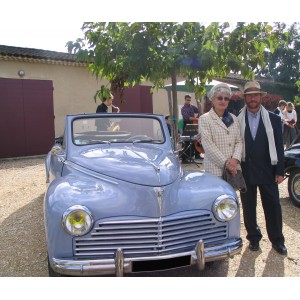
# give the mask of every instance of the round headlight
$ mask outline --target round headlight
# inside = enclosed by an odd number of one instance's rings
[[[218,220],[223,222],[231,220],[237,215],[238,211],[238,204],[235,198],[232,197],[227,195],[222,195],[217,198],[214,202],[213,207],[213,211],[215,216]]]
[[[63,215],[62,223],[63,227],[68,234],[76,236],[80,236],[85,234],[89,232],[93,224],[93,219],[91,214],[89,210],[84,206],[78,205],[74,205],[66,210]]]

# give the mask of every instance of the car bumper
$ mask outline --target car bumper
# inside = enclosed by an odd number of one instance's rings
[[[167,265],[162,262],[174,260],[182,258],[186,258],[185,263],[180,267],[196,264],[199,270],[203,270],[206,262],[208,262],[225,259],[229,257],[231,258],[235,255],[240,253],[242,249],[242,241],[240,238],[225,244],[215,245],[210,247],[204,248],[204,244],[202,240],[197,243],[193,251],[186,252],[169,255],[150,257],[128,258],[124,258],[122,249],[117,250],[114,259],[88,260],[70,260],[54,258],[50,261],[52,269],[57,273],[66,275],[79,276],[106,275],[114,274],[117,276],[123,276],[123,274],[128,273],[136,272],[134,269],[134,264],[146,262],[153,263],[158,266],[156,269],[152,269],[151,271],[167,269],[172,269],[173,266],[165,268],[159,268],[160,263]],[[174,267],[178,267],[175,264]]]

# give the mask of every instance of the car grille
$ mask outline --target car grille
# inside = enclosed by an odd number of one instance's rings
[[[117,248],[122,248],[125,257],[139,257],[164,255],[193,250],[197,242],[202,239],[204,244],[211,243],[216,243],[227,238],[228,227],[227,223],[223,223],[216,221],[212,214],[206,211],[194,211],[192,212],[181,213],[159,218],[135,218],[125,217],[116,219],[105,219],[97,222],[94,228],[88,237],[79,237],[75,238],[73,243],[74,251],[74,256],[82,258],[89,258],[93,257],[102,258],[113,258]]]

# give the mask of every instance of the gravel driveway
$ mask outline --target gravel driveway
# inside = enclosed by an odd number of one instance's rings
[[[48,277],[46,247],[45,242],[43,218],[43,199],[46,187],[45,178],[44,157],[22,159],[0,160],[0,239],[1,243],[0,256],[0,276],[15,277]],[[283,212],[284,232],[288,253],[287,257],[281,256],[273,250],[267,237],[263,213],[261,205],[258,206],[258,221],[264,237],[261,242],[262,251],[252,252],[247,249],[248,244],[245,238],[245,230],[242,223],[241,234],[244,241],[244,246],[241,254],[227,260],[218,262],[207,268],[202,272],[197,271],[195,267],[176,270],[142,274],[136,276],[174,276],[227,277],[250,277],[254,276],[263,277],[281,277],[285,276],[296,277],[300,276],[300,241],[299,237],[300,227],[300,209],[292,205],[287,192],[286,180],[280,187],[281,202]],[[200,169],[194,164],[183,167],[189,169]]]

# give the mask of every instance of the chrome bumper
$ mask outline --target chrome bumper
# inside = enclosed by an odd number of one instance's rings
[[[122,276],[126,273],[132,273],[132,263],[135,261],[156,261],[178,257],[191,256],[190,265],[196,264],[199,270],[203,270],[206,262],[207,262],[225,259],[228,257],[232,258],[235,255],[240,253],[242,249],[242,239],[239,238],[230,243],[217,245],[210,247],[204,248],[204,241],[199,240],[193,251],[179,253],[168,255],[151,257],[125,258],[122,249],[117,250],[114,259],[88,260],[69,260],[53,258],[50,262],[53,270],[57,273],[66,275],[81,276],[104,275],[109,275],[114,274],[117,276]]]

